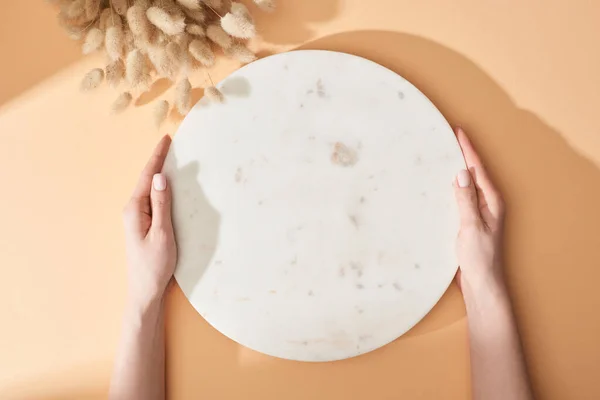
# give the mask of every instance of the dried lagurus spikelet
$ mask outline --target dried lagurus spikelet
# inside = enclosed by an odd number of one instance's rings
[[[172,59],[168,55],[165,48],[160,46],[151,46],[148,51],[148,56],[151,62],[155,68],[159,76],[163,77],[167,77],[172,80],[175,78],[178,71],[178,65],[172,62]]]
[[[209,44],[203,39],[195,39],[190,43],[189,47],[189,51],[191,55],[203,65],[207,67],[210,67],[214,65],[215,58]]]
[[[132,96],[129,92],[125,92],[120,94],[112,105],[111,110],[113,114],[117,114],[123,112],[130,104],[132,100]]]
[[[200,8],[201,7],[200,2],[200,0],[177,0],[177,3],[186,8],[192,10],[196,10]]]
[[[128,53],[135,48],[135,38],[133,34],[127,25],[124,29],[124,50],[126,54]]]
[[[101,68],[96,68],[89,71],[84,77],[81,83],[80,87],[81,91],[89,91],[94,89],[98,87],[102,82],[104,78],[104,72]]]
[[[85,13],[85,0],[75,0],[65,8],[65,14],[67,18],[71,18],[72,19],[77,18],[84,15]]]
[[[91,28],[86,35],[82,48],[83,54],[89,54],[97,50],[102,46],[104,39],[104,33],[100,29],[96,28]]]
[[[151,23],[159,29],[168,35],[175,35],[184,31],[185,27],[184,19],[182,16],[170,14],[163,9],[159,7],[153,7],[155,6],[149,8],[146,12],[146,16]]]
[[[185,32],[180,34],[172,36],[173,40],[177,43],[183,48],[188,48],[190,42],[195,38],[193,36]]]
[[[102,2],[102,0],[86,0],[85,3],[85,9],[86,17],[90,20],[95,19],[98,15],[100,11],[100,7]]]
[[[221,91],[219,91],[216,87],[212,86],[206,88],[204,92],[208,99],[213,102],[217,103],[221,103],[224,101],[224,97]]]
[[[204,23],[206,19],[206,15],[203,10],[204,9],[192,10],[185,8],[183,8],[183,11],[188,18],[198,23]]]
[[[109,27],[113,26],[117,26],[122,27],[122,20],[120,16],[115,13],[112,9],[106,8],[101,12],[99,20],[99,27],[101,30],[105,30]]]
[[[157,128],[161,125],[166,118],[168,114],[169,108],[169,103],[165,100],[160,100],[156,105],[154,109],[153,118],[154,116],[154,122]]]
[[[106,66],[106,78],[107,82],[110,86],[114,87],[118,86],[120,82],[121,82],[125,75],[125,67],[123,61],[119,60],[116,60]]]
[[[245,39],[249,39],[255,36],[256,32],[253,20],[246,7],[242,3],[233,2],[231,8],[231,10],[221,18],[221,26],[227,33],[235,37]]]
[[[135,0],[135,5],[140,7],[144,10],[147,10],[153,4],[153,0]]]
[[[230,48],[233,43],[232,39],[219,25],[213,24],[207,27],[206,31],[206,35],[210,40],[218,45],[224,49]]]
[[[79,27],[71,26],[63,26],[66,31],[69,38],[73,40],[78,40],[82,39],[82,38],[86,32]]]
[[[275,1],[273,0],[254,0],[255,4],[256,4],[264,11],[271,12],[275,10]]]
[[[236,59],[243,63],[249,63],[255,61],[257,58],[255,54],[242,44],[236,43],[229,48],[225,50],[225,54],[229,57]]]
[[[130,52],[127,56],[126,65],[126,78],[130,85],[134,88],[138,88],[142,89],[146,88],[149,83],[150,78],[146,70],[146,61],[144,56],[139,49],[135,49]]]
[[[205,37],[205,32],[201,25],[195,24],[187,24],[185,30],[188,33],[192,35],[196,36]]]
[[[218,9],[222,7],[223,5],[223,1],[221,0],[203,0],[204,3],[211,7],[215,9]]]
[[[128,8],[128,0],[110,0],[110,4],[112,4],[112,8],[121,16],[125,16]]]
[[[173,16],[182,17],[180,18],[185,18],[185,15],[183,11],[181,6],[175,3],[175,0],[155,0],[154,5],[162,9],[169,14]]]
[[[186,78],[180,81],[177,85],[176,90],[175,104],[178,110],[181,115],[186,115],[189,111],[191,107],[191,85],[188,79]]]
[[[173,67],[177,73],[182,65],[186,62],[185,58],[185,54],[181,47],[176,42],[170,42],[165,46],[165,51]]]
[[[108,55],[111,60],[115,60],[119,59],[123,57],[124,42],[125,40],[122,28],[118,26],[112,26],[107,29],[106,33],[105,42],[105,47]]]
[[[152,34],[152,26],[148,20],[146,16],[146,12],[144,8],[136,3],[136,4],[130,7],[127,12],[127,19],[129,27],[134,36],[137,37],[146,42],[150,41]]]

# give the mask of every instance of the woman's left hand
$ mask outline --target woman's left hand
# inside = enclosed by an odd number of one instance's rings
[[[125,208],[123,214],[125,231],[128,272],[129,295],[132,305],[143,310],[162,298],[167,285],[175,270],[177,251],[171,218],[171,191],[165,176],[160,174],[171,143],[170,137],[165,135],[159,143],[143,171],[131,198]]]

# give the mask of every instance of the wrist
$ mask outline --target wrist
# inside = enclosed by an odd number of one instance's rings
[[[509,298],[507,289],[501,273],[495,273],[491,272],[477,279],[463,279],[461,283],[461,287],[467,311],[477,309],[492,307],[501,304],[507,303]]]
[[[127,299],[126,309],[126,313],[131,316],[142,317],[149,314],[153,314],[162,309],[163,301],[163,293],[150,296],[146,298],[139,298],[131,296]]]

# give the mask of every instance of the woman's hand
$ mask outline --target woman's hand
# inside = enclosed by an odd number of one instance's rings
[[[153,154],[144,169],[130,200],[124,210],[123,216],[125,231],[130,302],[134,307],[144,310],[161,299],[175,268],[177,253],[171,217],[171,191],[164,175],[160,174],[171,142],[170,136],[165,136],[156,147]]]
[[[493,184],[481,161],[467,136],[461,128],[456,128],[456,134],[468,169],[459,172],[454,183],[455,193],[458,204],[460,216],[460,228],[457,241],[457,255],[460,268],[458,278],[458,282],[465,297],[475,296],[478,290],[486,290],[503,287],[502,262],[502,248],[504,225],[504,203],[500,194]]]
[[[498,191],[494,186],[469,140],[462,129],[458,127],[456,134],[463,153],[468,170],[459,171],[454,184],[460,215],[460,228],[457,241],[457,252],[460,268],[458,279],[464,298],[467,316],[470,347],[472,386],[472,396],[474,400],[529,400],[533,398],[516,323],[503,277],[502,266],[502,246],[504,226],[504,203]]]

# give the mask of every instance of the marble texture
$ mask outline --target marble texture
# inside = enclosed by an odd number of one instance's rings
[[[407,331],[432,309],[449,285],[457,269],[453,244],[459,226],[451,184],[457,171],[465,165],[449,124],[432,103],[408,81],[382,66],[356,56],[326,51],[295,51],[262,59],[236,71],[219,85],[228,100],[223,104],[211,104],[203,98],[186,117],[175,137],[164,168],[173,189],[173,215],[179,253],[175,277],[191,304],[209,323],[226,336],[254,350],[282,358],[307,361],[330,361],[356,356],[384,346]]]

